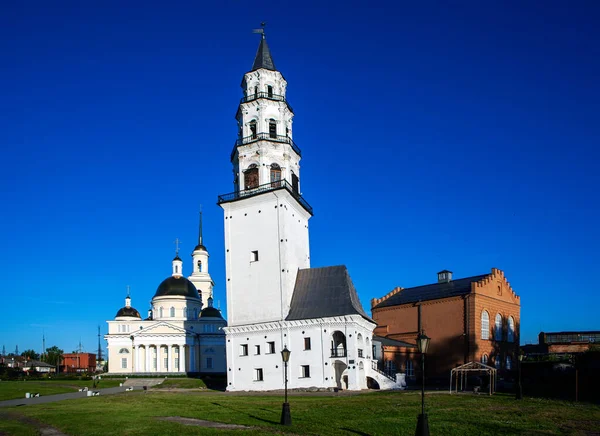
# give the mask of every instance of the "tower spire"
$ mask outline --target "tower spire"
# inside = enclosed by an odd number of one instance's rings
[[[266,41],[265,33],[265,29],[266,23],[262,21],[260,29],[254,29],[253,33],[261,34],[261,39],[255,58],[251,71],[254,71],[263,68],[268,70],[277,71],[273,61],[269,47]]]
[[[199,232],[198,241],[198,245],[201,246],[203,245],[202,236],[202,207],[200,207],[199,218]]]

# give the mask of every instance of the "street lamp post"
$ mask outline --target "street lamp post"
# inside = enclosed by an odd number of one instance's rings
[[[287,390],[288,376],[287,378],[288,370],[288,364],[291,352],[287,348],[287,346],[285,346],[281,353],[284,364],[284,385],[285,399],[283,404],[280,424],[288,426],[292,424],[290,409],[287,396]]]
[[[522,393],[522,387],[521,374],[522,370],[521,365],[523,358],[523,354],[520,352],[518,356],[518,386],[516,394],[516,398],[517,400],[521,400],[523,398]]]
[[[429,436],[428,419],[427,415],[425,413],[424,392],[425,382],[425,355],[429,346],[430,338],[426,336],[423,330],[417,337],[417,346],[418,350],[421,354],[422,377],[421,404],[421,414],[419,414],[417,426],[415,434],[417,436]]]

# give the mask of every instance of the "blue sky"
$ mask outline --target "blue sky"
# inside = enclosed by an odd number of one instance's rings
[[[0,346],[41,349],[43,332],[47,343],[72,352],[80,341],[88,352],[97,350],[97,325],[106,333],[106,323],[124,303],[126,285],[131,285],[133,305],[144,314],[159,283],[169,275],[175,237],[181,238],[186,271],[196,239],[198,208],[203,204],[205,241],[211,255],[210,271],[215,281],[215,298],[225,310],[223,219],[216,196],[233,190],[229,156],[236,134],[235,116],[242,76],[251,66],[259,40],[250,30],[266,20],[268,39],[276,65],[288,81],[288,98],[295,110],[294,139],[302,150],[302,192],[315,211],[310,230],[312,266],[347,265],[365,307],[397,286],[408,287],[435,282],[437,271],[448,268],[458,277],[488,273],[493,266],[503,270],[522,301],[522,343],[536,341],[539,331],[598,329],[598,230],[600,71],[600,5],[596,2],[349,2],[144,2],[5,2],[0,11],[0,207],[0,262],[3,317],[0,327]]]

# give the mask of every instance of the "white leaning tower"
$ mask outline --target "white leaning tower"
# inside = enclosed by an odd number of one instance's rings
[[[235,326],[284,320],[288,313],[298,269],[310,268],[308,221],[312,215],[312,209],[300,194],[300,166],[301,152],[292,139],[292,121],[294,114],[286,98],[287,82],[275,66],[263,32],[252,69],[245,74],[241,85],[244,93],[237,112],[238,137],[231,154],[234,176],[234,192],[218,198],[225,215],[225,228],[227,311],[229,326]]]

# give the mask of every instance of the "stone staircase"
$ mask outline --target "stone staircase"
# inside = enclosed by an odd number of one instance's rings
[[[381,390],[385,390],[394,389],[402,390],[406,389],[405,373],[398,373],[393,377],[383,372],[377,368],[377,361],[373,361],[370,369],[367,373],[367,375],[377,381]]]
[[[166,378],[128,378],[123,384],[123,386],[130,387],[141,387],[145,386],[149,387],[161,384]]]

